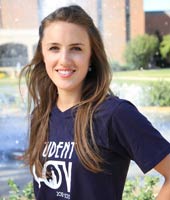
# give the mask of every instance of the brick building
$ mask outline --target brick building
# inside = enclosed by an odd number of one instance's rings
[[[146,33],[151,34],[155,34],[159,33],[161,37],[162,36],[168,34],[170,34],[170,11],[162,12],[164,11],[156,11],[152,12],[145,12],[145,19]]]
[[[33,29],[37,27],[38,25],[38,17],[37,13],[38,9],[38,5],[36,0],[17,0],[13,1],[9,0],[1,0],[0,3],[1,10],[0,13],[0,17],[1,21],[0,28],[7,29]]]
[[[87,3],[87,1],[77,0],[76,1],[72,0],[67,1],[59,0],[53,0],[50,2],[54,4],[53,9],[67,4],[74,3],[81,5],[91,16],[101,32],[104,41],[108,56],[111,61],[117,61],[121,63],[124,61],[122,55],[127,41],[136,36],[145,32],[145,18],[143,8],[143,0],[90,0],[90,3]],[[41,19],[46,8],[50,1],[44,0],[17,0],[13,1],[9,0],[1,0],[0,3],[0,53],[2,52],[1,47],[6,44],[20,44],[27,48],[25,56],[30,60],[33,54],[33,46],[35,46],[37,39],[37,31],[40,19]],[[1,65],[3,64],[1,57],[0,59]]]
[[[144,34],[145,30],[145,21],[143,7],[143,0],[137,0],[139,1],[133,0],[104,0],[105,3],[103,7],[103,33],[107,51],[110,58],[115,61],[123,62],[123,57],[122,55],[127,42],[131,39],[138,35]]]
[[[32,58],[34,49],[37,41],[37,30],[39,22],[38,13],[38,4],[36,0],[17,0],[13,1],[9,0],[1,0],[0,3],[0,66],[15,66],[19,65],[21,66],[26,64]]]

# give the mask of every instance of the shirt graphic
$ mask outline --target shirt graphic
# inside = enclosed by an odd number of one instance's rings
[[[46,143],[44,150],[42,153],[42,157],[47,159],[47,161],[45,162],[43,167],[42,178],[41,178],[37,176],[35,171],[35,167],[33,167],[33,172],[35,181],[39,184],[39,188],[41,188],[41,184],[42,182],[51,189],[56,190],[56,196],[58,196],[62,197],[66,199],[70,199],[71,183],[72,164],[71,160],[74,148],[74,142],[63,142],[61,141],[57,143],[53,141],[51,141]],[[62,191],[59,191],[61,190],[63,185],[66,186],[66,192]],[[52,176],[48,177],[47,175],[47,170],[48,172],[50,171]]]

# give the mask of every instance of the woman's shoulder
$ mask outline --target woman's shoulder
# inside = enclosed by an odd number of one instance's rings
[[[131,102],[125,99],[122,99],[116,96],[112,95],[108,95],[102,103],[100,104],[99,109],[99,110],[104,109],[108,110],[108,111],[110,110],[112,112],[120,108],[121,109],[126,109],[126,107],[131,106],[135,107]]]
[[[138,111],[135,105],[129,101],[125,99],[122,99],[116,96],[110,95],[108,95],[105,99],[98,107],[96,111],[96,116],[107,116],[108,119],[109,115],[111,117],[117,115],[122,115],[126,113],[128,116],[129,114],[129,113]]]

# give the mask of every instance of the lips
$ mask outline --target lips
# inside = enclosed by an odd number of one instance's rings
[[[77,70],[69,69],[58,69],[56,70],[60,76],[66,78],[72,76],[72,74]]]

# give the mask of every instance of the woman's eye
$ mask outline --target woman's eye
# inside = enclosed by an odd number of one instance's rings
[[[83,50],[79,47],[73,47],[72,50],[79,51]]]
[[[54,47],[50,47],[49,50],[51,51],[55,51],[59,50],[59,48],[55,46]]]

